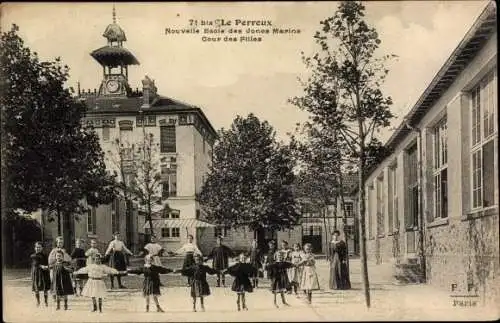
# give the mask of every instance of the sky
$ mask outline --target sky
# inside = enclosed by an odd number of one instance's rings
[[[145,74],[154,79],[160,94],[201,107],[215,129],[228,127],[237,115],[245,116],[251,113],[268,122],[275,128],[279,139],[286,140],[288,132],[293,132],[296,123],[307,120],[307,114],[288,103],[288,99],[303,94],[298,78],[307,78],[307,72],[301,59],[301,51],[311,56],[317,49],[312,36],[320,27],[320,21],[334,14],[339,2],[269,2],[247,3],[241,2],[179,3],[115,3],[117,22],[126,33],[127,41],[124,46],[136,56],[141,65],[129,67],[129,83],[134,89],[140,86]],[[388,65],[390,72],[383,88],[384,94],[393,97],[393,113],[398,117],[392,120],[392,127],[396,127],[414,104],[487,4],[487,1],[365,1],[367,22],[376,29],[382,42],[377,55],[395,54],[399,57]],[[4,32],[14,23],[20,27],[19,33],[26,43],[43,60],[52,60],[58,56],[71,69],[68,84],[76,89],[79,81],[82,89],[97,89],[102,79],[102,67],[88,54],[107,43],[102,35],[107,25],[112,23],[112,3],[2,3],[1,8],[1,27]],[[177,29],[190,28],[190,20],[198,20],[198,28],[203,31],[201,23],[221,19],[233,23],[223,28],[238,28],[245,32],[248,26],[234,25],[239,21],[271,21],[273,28],[301,30],[299,34],[263,35],[261,42],[202,42],[202,34],[165,34],[165,28]],[[386,141],[393,131],[389,128],[380,132],[380,139]],[[270,28],[255,25],[253,30]]]

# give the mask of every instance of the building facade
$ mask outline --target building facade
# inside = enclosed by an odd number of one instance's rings
[[[106,166],[110,171],[118,173],[118,179],[128,183],[139,180],[132,167],[137,150],[145,146],[144,142],[148,140],[151,154],[150,160],[156,169],[152,170],[153,175],[160,174],[160,183],[154,187],[155,196],[161,196],[162,201],[154,205],[153,227],[154,233],[167,250],[177,249],[187,240],[187,234],[192,234],[196,239],[203,228],[209,225],[199,220],[201,209],[195,197],[200,190],[212,158],[212,148],[217,135],[214,129],[200,108],[158,94],[154,80],[146,76],[142,81],[142,89],[132,90],[128,80],[130,66],[140,64],[135,56],[123,46],[126,41],[126,34],[116,22],[113,9],[113,23],[107,26],[103,35],[107,41],[106,45],[93,51],[91,55],[102,67],[103,71],[99,88],[92,90],[78,89],[78,99],[88,107],[84,122],[93,127],[99,137],[99,141],[105,156]],[[72,237],[86,240],[94,238],[104,247],[112,238],[112,232],[119,231],[126,242],[133,250],[139,250],[145,242],[145,235],[150,234],[144,215],[145,206],[133,205],[133,212],[129,218],[126,214],[126,202],[118,196],[111,205],[103,205],[91,209],[87,214],[77,215],[78,220],[68,225]],[[52,222],[45,227],[49,237],[58,231]],[[163,212],[165,204],[170,207],[171,212]]]
[[[397,268],[396,275],[409,281],[422,281],[451,290],[464,293],[477,291],[487,293],[498,305],[498,276],[500,272],[499,255],[498,182],[498,169],[497,42],[495,5],[491,2],[485,9],[387,143],[387,147],[393,152],[371,171],[365,183],[367,212],[366,221],[368,258],[380,263],[393,262]],[[415,271],[407,270],[413,266]]]

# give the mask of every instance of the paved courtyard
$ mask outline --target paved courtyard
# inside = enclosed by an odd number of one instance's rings
[[[71,297],[69,301],[69,311],[56,311],[50,298],[48,307],[36,308],[30,287],[30,281],[26,271],[4,271],[3,302],[4,321],[9,322],[145,322],[216,321],[220,322],[251,321],[312,321],[393,320],[488,320],[498,318],[498,311],[491,308],[473,307],[465,308],[453,306],[453,301],[446,291],[436,290],[426,285],[398,286],[390,283],[391,270],[389,266],[370,265],[370,272],[372,292],[372,306],[369,310],[365,308],[360,276],[360,261],[355,259],[350,264],[353,289],[346,291],[332,291],[328,289],[328,263],[322,259],[318,263],[318,271],[322,290],[313,293],[313,303],[309,306],[304,298],[288,295],[287,300],[291,306],[285,307],[278,303],[281,307],[276,309],[273,304],[272,294],[268,290],[269,283],[265,280],[255,292],[247,295],[248,311],[237,312],[235,295],[230,289],[231,279],[226,284],[226,288],[216,288],[214,276],[209,279],[212,295],[205,299],[206,312],[192,312],[192,304],[184,277],[174,274],[162,275],[162,280],[167,287],[162,288],[160,303],[166,313],[157,313],[152,305],[152,312],[145,313],[145,302],[140,292],[141,277],[131,276],[125,278],[126,290],[110,290],[105,300],[103,313],[90,313],[91,300],[79,297]]]

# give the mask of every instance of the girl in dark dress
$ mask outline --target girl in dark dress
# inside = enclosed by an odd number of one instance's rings
[[[67,296],[74,294],[72,283],[71,276],[72,269],[67,262],[64,262],[64,255],[63,251],[57,251],[55,256],[56,260],[55,264],[52,267],[53,273],[52,286],[52,290],[56,297],[56,303],[57,305],[56,310],[60,310],[60,303],[61,297],[64,301],[64,309],[67,310],[68,308],[68,300]]]
[[[258,283],[259,271],[261,270],[262,266],[262,255],[261,251],[258,247],[258,241],[253,239],[251,248],[248,253],[248,257],[250,258],[250,264],[253,266],[255,270],[253,275],[252,276],[252,284],[254,288],[258,288]]]
[[[226,270],[228,274],[232,275],[235,278],[232,285],[232,291],[236,292],[238,296],[237,301],[237,308],[239,312],[241,310],[240,301],[243,309],[248,310],[246,306],[245,294],[246,292],[250,293],[253,292],[253,287],[249,277],[253,277],[256,271],[255,267],[251,264],[246,262],[246,256],[242,253],[239,257],[239,262],[230,267]]]
[[[347,264],[347,246],[345,242],[339,239],[340,233],[337,229],[333,233],[333,237],[330,246],[330,253],[329,257],[330,263],[330,271],[329,284],[330,289],[339,290],[346,290],[351,288],[348,269]]]
[[[161,266],[153,265],[152,262],[152,255],[146,255],[144,259],[145,263],[142,268],[134,269],[129,269],[127,273],[140,274],[144,274],[143,289],[143,295],[146,300],[146,312],[149,312],[150,296],[152,296],[157,308],[157,312],[164,312],[159,303],[158,298],[161,294],[160,289],[160,281],[159,274],[166,274],[174,271],[173,270]]]
[[[181,272],[184,275],[190,277],[190,288],[191,296],[193,299],[193,311],[196,311],[196,298],[200,298],[200,303],[202,311],[205,311],[204,304],[204,297],[210,295],[210,290],[209,286],[207,282],[206,274],[215,275],[218,271],[203,264],[203,258],[199,255],[195,255],[195,264],[182,269]]]
[[[86,266],[86,262],[85,249],[81,248],[82,240],[78,239],[75,242],[75,248],[72,253],[71,256],[73,263],[75,271]],[[74,274],[73,277],[75,295],[82,295],[83,286],[88,276],[85,274]],[[79,289],[79,294],[77,293]]]
[[[201,252],[196,245],[196,244],[193,243],[193,239],[194,239],[192,235],[188,235],[188,242],[175,252],[177,254],[184,254],[184,258],[183,267],[181,268],[185,269],[192,266],[195,262],[194,258],[196,254],[197,255],[202,256]],[[191,277],[187,275],[188,281],[188,286],[191,286]],[[185,274],[182,275],[186,276]]]
[[[276,253],[276,262],[269,264],[266,268],[272,277],[271,282],[271,290],[274,296],[274,306],[278,307],[276,297],[277,293],[280,293],[283,305],[289,306],[285,298],[285,292],[287,292],[291,289],[290,284],[288,277],[288,273],[287,270],[295,265],[289,262],[285,262],[282,253]]]
[[[47,308],[48,304],[48,291],[50,290],[51,286],[50,276],[48,264],[48,257],[42,253],[43,247],[41,242],[36,242],[34,248],[35,252],[30,256],[32,264],[31,272],[32,284],[32,290],[35,294],[36,299],[38,308],[40,305],[40,292],[43,292],[45,305]]]
[[[265,268],[269,265],[274,264],[276,260],[276,256],[277,250],[275,244],[275,242],[271,240],[268,244],[269,248],[269,249],[265,256],[264,257],[264,268]],[[273,279],[272,274],[273,273],[268,270],[266,270],[267,272],[267,278],[271,280]]]
[[[229,257],[233,256],[232,250],[228,247],[222,244],[222,237],[218,236],[216,241],[216,245],[213,249],[209,255],[205,260],[213,259],[212,268],[218,271],[217,276],[217,287],[220,287],[221,279],[222,277],[222,284],[225,288],[225,279],[224,274],[222,271],[228,268],[229,261]]]

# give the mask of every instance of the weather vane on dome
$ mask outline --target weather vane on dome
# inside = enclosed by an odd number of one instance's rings
[[[113,6],[112,14],[113,18],[113,23],[116,23],[116,11],[114,3]]]

